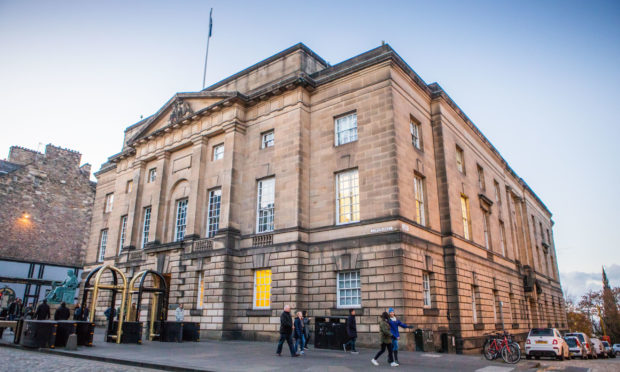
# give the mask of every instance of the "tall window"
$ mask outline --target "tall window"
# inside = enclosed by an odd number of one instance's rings
[[[119,254],[121,253],[125,243],[126,233],[127,219],[128,215],[125,215],[121,217],[120,229],[119,248],[118,250]]]
[[[254,286],[254,308],[258,309],[263,308],[270,308],[271,282],[271,269],[264,269],[255,271]]]
[[[539,222],[539,229],[541,238],[541,242],[545,243],[545,239],[543,227],[541,222]]]
[[[462,173],[465,173],[464,153],[462,149],[458,146],[456,146],[456,160],[457,170]]]
[[[148,241],[149,235],[150,226],[151,212],[151,206],[144,208],[143,215],[143,229],[142,235],[141,248],[144,248]]]
[[[348,115],[342,116],[335,119],[335,145],[337,146],[356,141],[357,139],[357,117],[356,112]]]
[[[343,172],[336,174],[337,200],[337,224],[342,224],[354,222],[358,222],[360,219],[359,192],[359,188],[358,169]]]
[[[533,245],[537,245],[536,227],[535,219],[534,215],[531,216],[532,224],[532,230],[533,236],[532,243]]]
[[[182,241],[185,235],[187,218],[187,211],[188,199],[186,198],[177,201],[176,215],[175,224],[175,241]]]
[[[147,183],[155,182],[156,178],[156,168],[150,168],[148,172]]]
[[[502,203],[500,190],[499,183],[496,181],[494,181],[495,200],[497,202],[498,206],[501,206]]]
[[[499,222],[500,232],[500,246],[502,254],[504,257],[506,254],[506,236],[504,222],[500,220]]]
[[[207,237],[211,238],[216,234],[219,228],[220,211],[221,195],[221,189],[216,189],[209,192],[208,216],[207,217]]]
[[[416,213],[416,222],[422,225],[426,225],[426,221],[424,199],[424,182],[423,178],[419,176],[415,176],[414,181]]]
[[[546,229],[547,242],[550,246],[551,244],[550,233],[549,229]]]
[[[423,293],[424,307],[429,308],[430,308],[432,304],[431,299],[430,275],[428,272],[427,272],[423,272]]]
[[[493,306],[494,322],[497,323],[499,318],[499,305],[497,292],[495,289],[493,292]]]
[[[511,321],[514,323],[516,323],[518,318],[517,317],[516,304],[514,300],[514,296],[511,292],[509,295],[509,304],[511,317]]]
[[[101,230],[100,237],[100,243],[99,247],[98,260],[99,262],[103,262],[105,257],[105,253],[107,244],[108,233],[108,229],[103,229],[105,230]]]
[[[203,308],[204,300],[204,274],[203,272],[199,272],[198,280],[197,297],[197,309],[201,309]]]
[[[361,291],[360,270],[354,271],[346,271],[338,273],[337,288],[337,307],[342,308],[353,308],[361,306]]]
[[[478,322],[477,306],[476,299],[476,289],[473,285],[471,288],[472,313],[473,321],[474,324],[477,324]]]
[[[490,224],[490,219],[488,211],[482,210],[483,216],[483,224],[484,232],[485,246],[487,249],[491,249],[491,245]]]
[[[125,190],[127,194],[131,193],[133,186],[133,182],[132,180],[128,180],[126,183],[126,190]]]
[[[479,188],[483,191],[485,191],[486,190],[486,186],[484,176],[484,169],[479,165],[477,165],[478,179]]]
[[[261,147],[262,149],[274,146],[274,132],[275,131],[271,130],[262,134]]]
[[[214,162],[216,160],[223,159],[224,155],[224,144],[220,144],[213,147],[213,158]]]
[[[275,190],[275,177],[265,179],[258,181],[257,204],[257,232],[259,233],[272,231],[274,230]]]
[[[114,193],[108,193],[106,196],[105,203],[104,213],[109,213],[113,210]]]
[[[461,194],[462,223],[463,222],[464,233],[463,235],[465,239],[471,239],[471,225],[470,221],[469,202],[467,197]]]
[[[421,149],[420,124],[416,122],[412,121],[410,123],[410,131],[412,139],[412,143],[416,149]]]

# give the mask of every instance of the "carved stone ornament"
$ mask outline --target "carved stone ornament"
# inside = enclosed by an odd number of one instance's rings
[[[181,99],[177,99],[174,103],[169,119],[170,123],[174,124],[184,119],[189,116],[193,115],[194,113],[189,104]]]

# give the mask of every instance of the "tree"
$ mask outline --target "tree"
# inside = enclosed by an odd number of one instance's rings
[[[617,299],[609,284],[609,282],[603,266],[602,275],[603,287],[601,295],[602,309],[601,307],[602,313],[601,325],[604,326],[604,332],[608,335],[615,341],[620,340],[620,314],[618,311]]]
[[[567,316],[568,327],[571,331],[578,332],[582,332],[588,335],[591,334],[593,329],[592,324],[588,315],[580,310],[573,297],[568,294],[565,298],[565,305]]]

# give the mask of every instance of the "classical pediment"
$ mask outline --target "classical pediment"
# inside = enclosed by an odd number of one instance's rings
[[[151,134],[164,128],[193,117],[201,110],[234,96],[234,93],[224,92],[198,92],[196,93],[179,93],[172,97],[157,113],[150,117],[148,121],[128,143],[132,143],[142,138],[148,137]]]

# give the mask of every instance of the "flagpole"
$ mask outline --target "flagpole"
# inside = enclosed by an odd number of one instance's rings
[[[211,8],[210,12],[209,23],[209,27],[207,43],[206,50],[204,66],[202,89],[206,88],[205,87],[206,78],[207,64],[208,57],[209,47],[210,38],[212,34],[212,14],[213,8]]]

